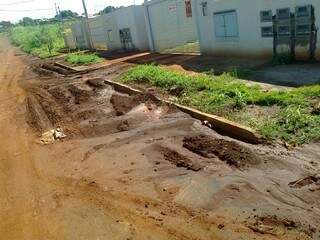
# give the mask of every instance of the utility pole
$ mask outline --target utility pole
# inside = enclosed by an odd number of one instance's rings
[[[82,2],[84,10],[85,18],[84,22],[85,32],[88,44],[88,46],[89,50],[93,50],[93,47],[91,35],[89,27],[88,20],[89,18],[87,9],[86,5],[85,0],[82,0]]]
[[[90,18],[88,16],[87,8],[86,5],[85,0],[82,0],[83,8],[84,8],[84,12],[86,19]]]
[[[57,3],[54,3],[55,7],[56,14],[58,17],[59,11],[58,13]]]

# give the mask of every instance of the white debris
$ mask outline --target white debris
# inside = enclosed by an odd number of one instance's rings
[[[58,129],[53,129],[46,132],[41,135],[40,142],[41,144],[48,145],[53,143],[58,140],[64,139],[66,136],[63,132],[61,128],[56,128]]]
[[[211,128],[212,128],[212,124],[208,121],[206,120],[202,122],[203,125],[208,127]]]

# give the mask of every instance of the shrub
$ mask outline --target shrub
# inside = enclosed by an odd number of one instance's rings
[[[64,41],[60,32],[60,28],[58,24],[54,25],[29,26],[24,27],[20,26],[12,28],[10,35],[11,40],[15,45],[20,47],[24,52],[35,54],[43,58],[50,57],[54,56],[59,54],[58,50],[64,47]]]

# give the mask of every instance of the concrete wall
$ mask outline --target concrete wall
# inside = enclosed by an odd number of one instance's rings
[[[112,13],[116,19],[118,29],[129,28],[131,33],[133,44],[135,48],[141,51],[148,50],[149,48],[148,43],[148,39],[146,29],[146,25],[144,15],[144,7],[142,6],[129,6],[131,7],[121,8],[116,11]]]
[[[88,47],[89,46],[87,37],[86,32],[85,24],[84,20],[80,20],[72,25],[72,30],[76,43],[76,47],[80,49],[87,49]]]
[[[273,43],[273,38],[265,38],[261,36],[261,27],[264,26],[272,25],[272,23],[260,23],[260,11],[272,9],[273,15],[276,13],[276,9],[290,7],[292,12],[294,12],[296,6],[299,6],[311,4],[315,7],[316,19],[316,25],[320,27],[320,0],[235,0],[196,0],[194,3],[193,8],[196,15],[196,21],[200,45],[202,54],[209,55],[234,55],[258,57],[269,57],[272,55]],[[235,38],[216,38],[215,34],[213,13],[228,10],[236,10],[237,16],[239,35]],[[297,50],[298,55],[301,54],[306,54],[308,50],[308,46],[298,47]],[[203,16],[201,2],[207,2],[207,8],[208,12],[207,16]],[[320,59],[320,32],[318,32],[318,56]]]
[[[196,27],[194,19],[194,14],[191,18],[186,16],[185,0],[153,0],[151,1],[146,1],[144,4],[146,8],[145,13],[148,31],[149,43],[153,51],[159,52],[165,49],[171,48],[188,43],[189,42],[193,42],[197,40],[197,34]]]
[[[75,49],[77,48],[75,38],[74,36],[71,28],[68,28],[64,29],[63,37],[65,42],[66,47],[68,47],[70,49]]]
[[[107,49],[107,39],[106,27],[104,21],[103,16],[100,16],[95,18],[89,19],[87,21],[91,37],[92,44],[94,49]]]
[[[109,50],[113,51],[122,50],[122,45],[120,39],[119,30],[125,28],[130,28],[134,48],[141,51],[148,50],[149,46],[144,15],[144,10],[143,6],[129,6],[131,7],[120,8],[113,12],[88,20],[89,29],[91,36],[93,47],[97,49],[106,48]]]

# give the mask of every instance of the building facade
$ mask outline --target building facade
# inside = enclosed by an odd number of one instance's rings
[[[303,58],[309,57],[311,24],[313,23],[315,29],[320,27],[320,0],[218,0],[194,0],[193,6],[201,52],[204,55],[228,55],[237,56],[270,58],[273,54],[275,45],[274,38],[275,33],[277,37],[276,45],[277,51],[286,51],[289,47],[290,38],[294,37],[296,56]],[[317,34],[317,39],[313,39],[317,42],[316,58],[320,59],[320,30]]]
[[[191,42],[197,41],[197,32],[193,14],[192,9],[192,0],[151,0],[144,2],[145,9],[145,13],[147,28],[150,49],[153,51],[160,52],[163,50],[171,48]]]
[[[145,51],[149,49],[148,39],[145,20],[144,13],[144,7],[140,5],[141,6],[133,6],[120,8],[113,12],[101,16],[102,22],[105,30],[106,42],[108,50],[120,50],[129,51],[134,50]]]
[[[140,5],[141,6],[132,6],[120,8],[110,13],[96,17],[87,19],[83,19],[75,23],[71,27],[71,32],[65,35],[65,42],[68,47],[72,49],[76,47],[80,49],[100,49],[114,51],[135,51],[133,50],[145,51],[149,49],[149,46],[147,33],[144,12],[144,7]],[[72,40],[72,39],[74,39],[74,44]]]

